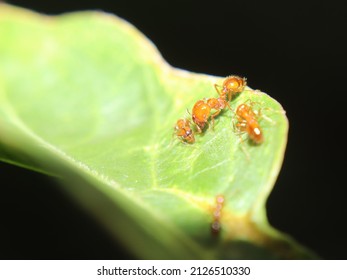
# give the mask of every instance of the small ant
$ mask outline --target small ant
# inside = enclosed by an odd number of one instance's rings
[[[252,110],[252,107],[244,103],[240,105],[239,105],[236,110],[236,115],[238,122],[236,126],[238,130],[243,132],[244,130],[248,134],[250,139],[256,144],[261,144],[264,140],[263,134],[261,130],[260,126],[258,122],[257,117],[259,114]]]
[[[195,143],[195,139],[193,131],[190,126],[190,121],[187,119],[179,119],[176,123],[175,128],[174,126],[176,136],[178,136],[181,141],[184,142],[191,144]]]
[[[214,235],[218,235],[221,229],[220,219],[223,206],[224,202],[224,196],[220,195],[217,195],[216,198],[216,205],[214,209],[213,210],[213,220],[211,224],[211,233]]]
[[[196,125],[198,132],[199,133],[201,133],[205,126],[208,121],[208,118],[211,117],[212,127],[214,127],[214,118],[219,115],[224,108],[229,107],[230,110],[230,107],[227,101],[224,96],[221,96],[217,98],[210,98],[199,100],[197,101],[193,107],[192,112],[192,119],[193,121]],[[211,115],[211,110],[215,110],[217,111],[212,114]]]
[[[229,101],[237,94],[242,92],[246,86],[247,82],[246,78],[237,76],[229,76],[225,78],[225,79],[222,86],[218,85],[219,84],[214,84],[214,86],[220,97],[224,97],[225,100],[227,95],[227,100]]]

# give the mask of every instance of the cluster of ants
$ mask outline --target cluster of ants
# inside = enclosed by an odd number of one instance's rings
[[[218,97],[205,98],[197,101],[192,108],[191,119],[185,118],[179,119],[174,127],[176,136],[184,143],[192,144],[195,143],[195,133],[200,134],[205,130],[206,126],[210,126],[209,119],[213,128],[215,119],[223,110],[227,108],[231,110],[229,103],[231,101],[239,94],[244,91],[247,84],[246,78],[235,76],[227,76],[223,82],[222,86],[214,84],[215,89],[218,93]],[[263,142],[263,135],[257,118],[258,114],[253,109],[251,104],[242,103],[237,108],[235,112],[235,117],[237,122],[234,126],[237,131],[241,133],[246,132],[248,136],[255,144],[259,144]],[[213,235],[218,235],[221,229],[221,225],[220,220],[223,207],[225,200],[223,195],[218,195],[216,198],[216,204],[213,210],[213,220],[211,224],[211,231]],[[194,126],[194,131],[192,127],[192,122]]]
[[[186,118],[179,119],[174,127],[176,135],[182,142],[192,144],[195,142],[195,138],[194,133],[202,134],[207,124],[209,127],[209,119],[211,120],[212,128],[214,127],[214,119],[226,108],[231,109],[229,102],[234,99],[236,95],[244,91],[247,83],[245,78],[237,76],[227,76],[222,85],[214,84],[214,86],[219,96],[216,98],[212,97],[199,100],[193,106],[191,115],[192,121]],[[253,111],[251,106],[244,103],[237,107],[235,113],[237,121],[235,127],[240,132],[246,132],[251,140],[258,145],[263,142],[263,136],[257,118],[257,114]],[[192,129],[192,122],[194,123],[195,130]]]

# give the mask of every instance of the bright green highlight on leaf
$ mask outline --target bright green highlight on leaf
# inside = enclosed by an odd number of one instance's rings
[[[61,177],[64,189],[93,214],[115,237],[120,240],[139,258],[175,259],[224,258],[311,258],[313,255],[290,238],[271,228],[266,219],[265,203],[280,170],[286,145],[288,125],[285,113],[280,104],[265,94],[248,88],[231,102],[232,111],[226,110],[216,118],[214,129],[210,128],[203,135],[196,135],[196,143],[190,145],[181,143],[173,134],[173,127],[179,117],[190,117],[186,110],[191,109],[196,101],[205,97],[218,97],[213,83],[222,83],[222,78],[196,74],[172,68],[162,59],[157,50],[138,30],[115,16],[96,12],[85,12],[49,17],[1,4],[0,15],[0,160]],[[245,134],[239,135],[234,128],[236,120],[233,110],[243,102],[254,102],[254,107],[262,112],[260,123],[266,140],[260,145],[253,145]],[[221,218],[222,231],[218,237],[212,236],[210,229],[215,198],[219,194],[225,195],[225,203]]]

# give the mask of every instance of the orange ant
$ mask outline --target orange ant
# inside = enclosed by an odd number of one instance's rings
[[[259,114],[252,110],[252,107],[244,103],[240,105],[239,105],[236,110],[236,115],[238,122],[236,126],[238,130],[243,132],[244,130],[248,134],[250,139],[256,144],[261,144],[264,140],[262,131],[258,122],[257,117]]]
[[[220,114],[221,110],[222,110],[226,107],[230,107],[227,101],[224,96],[221,96],[217,98],[210,98],[199,100],[197,101],[193,107],[192,112],[192,119],[193,121],[196,125],[198,132],[199,133],[201,133],[205,126],[208,121],[208,118],[211,117],[212,127],[214,127],[214,118]],[[211,110],[215,110],[217,111],[212,114],[211,115]]]
[[[211,225],[211,231],[213,235],[218,235],[221,229],[220,219],[223,206],[224,202],[224,196],[220,195],[219,194],[216,198],[216,206],[213,210],[213,221]]]
[[[193,131],[190,126],[190,121],[187,119],[179,119],[174,127],[176,136],[178,136],[181,141],[184,142],[191,144],[195,143],[195,139]]]
[[[237,76],[229,76],[225,78],[225,79],[222,86],[218,85],[219,84],[214,84],[214,86],[219,95],[225,99],[226,99],[226,95],[228,97],[227,100],[229,101],[237,94],[242,92],[246,86],[247,82],[246,78]]]

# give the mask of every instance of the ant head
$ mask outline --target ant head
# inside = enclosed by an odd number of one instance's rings
[[[237,76],[228,76],[223,83],[223,92],[228,93],[238,93],[243,91],[247,83],[246,78],[241,77]]]
[[[236,110],[236,114],[240,114],[245,111],[248,111],[249,110],[249,106],[247,104],[243,103],[244,104],[240,104],[237,108]]]

